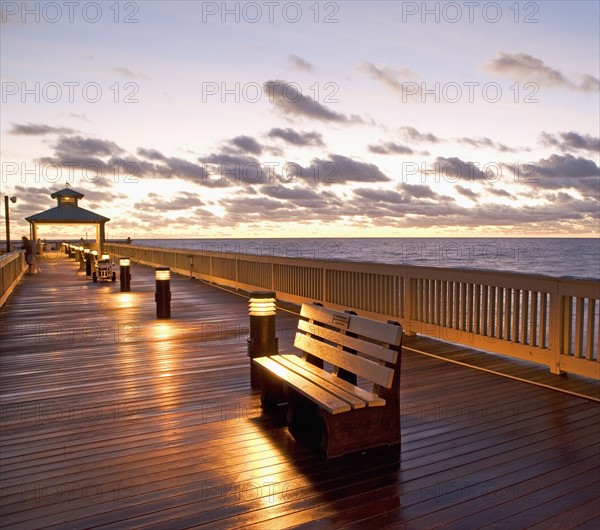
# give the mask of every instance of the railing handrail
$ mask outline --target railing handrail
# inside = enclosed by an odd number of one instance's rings
[[[247,253],[228,252],[135,245],[112,243],[130,249],[137,249],[147,251],[167,251],[175,254],[207,257],[274,264],[289,264],[293,262],[300,266],[315,267],[332,270],[350,270],[358,272],[371,272],[396,276],[407,276],[418,279],[439,279],[440,274],[448,274],[448,281],[462,281],[474,283],[474,279],[481,278],[486,280],[486,285],[496,287],[507,287],[521,289],[531,289],[535,286],[535,290],[548,293],[565,294],[575,290],[584,295],[592,293],[594,297],[600,297],[600,284],[599,280],[567,277],[555,277],[539,274],[469,268],[438,267],[403,264],[394,264],[371,262],[318,259],[299,257],[291,257],[272,255],[264,256]]]
[[[24,257],[24,251],[19,249],[0,256],[0,306],[2,306],[6,301],[21,278],[26,268]]]
[[[24,252],[25,251],[21,249],[17,249],[12,251],[11,252],[0,255],[0,262],[4,262],[10,260],[17,259],[15,258]]]

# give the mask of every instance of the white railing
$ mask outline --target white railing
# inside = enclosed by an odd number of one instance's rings
[[[105,249],[116,257],[127,256],[140,263],[155,266],[168,266],[175,272],[243,290],[269,289],[276,292],[278,298],[298,303],[317,300],[335,309],[352,309],[365,316],[382,320],[398,320],[408,334],[419,334],[546,365],[554,373],[569,372],[600,380],[600,363],[598,357],[598,338],[600,327],[600,282],[504,272],[366,263],[332,261],[149,247],[108,243]]]
[[[24,258],[24,254],[20,249],[0,256],[0,307],[4,304],[23,275],[27,268]]]

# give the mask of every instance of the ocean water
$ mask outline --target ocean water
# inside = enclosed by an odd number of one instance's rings
[[[352,261],[439,267],[448,267],[539,274],[554,277],[564,277],[600,280],[600,240],[587,238],[390,238],[370,238],[258,239],[134,239],[131,243],[140,245],[205,251],[234,253],[242,256],[251,255],[342,261]]]

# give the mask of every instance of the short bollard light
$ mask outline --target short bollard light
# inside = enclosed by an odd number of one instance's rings
[[[248,355],[250,358],[250,376],[251,386],[256,387],[260,385],[258,371],[252,360],[259,357],[276,354],[278,353],[278,340],[275,335],[276,293],[272,291],[254,291],[249,293],[250,336],[248,340]]]
[[[120,292],[129,292],[130,290],[131,275],[130,272],[130,265],[131,263],[130,258],[119,258],[120,272]]]
[[[87,278],[92,276],[92,272],[91,268],[92,264],[92,257],[90,249],[86,248],[84,252],[85,252],[85,266],[86,274]]]
[[[170,279],[170,268],[166,267],[155,268],[155,276],[156,290],[155,294],[156,308],[156,314],[157,318],[171,318],[171,313],[170,302],[171,302]]]

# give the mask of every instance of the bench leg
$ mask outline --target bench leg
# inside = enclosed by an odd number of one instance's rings
[[[288,389],[288,410],[287,419],[288,429],[297,442],[309,446],[313,451],[318,451],[322,443],[323,426],[318,413],[318,406],[303,396],[293,389]]]
[[[323,426],[322,444],[320,448],[322,453],[328,458],[341,456],[345,454],[382,446],[400,446],[400,419],[392,416],[386,407],[372,407],[353,410],[349,412],[334,415],[320,409],[318,413]]]
[[[272,377],[263,370],[260,370],[259,375],[261,390],[261,405],[264,412],[274,417],[278,423],[284,424],[287,413],[287,398],[283,382],[280,380]]]
[[[376,407],[353,410],[349,412],[334,415],[325,411],[293,389],[288,389],[288,429],[297,442],[307,445],[312,449],[323,454],[327,458],[339,457],[345,454],[382,446],[400,446],[400,418],[393,415],[384,407]]]

